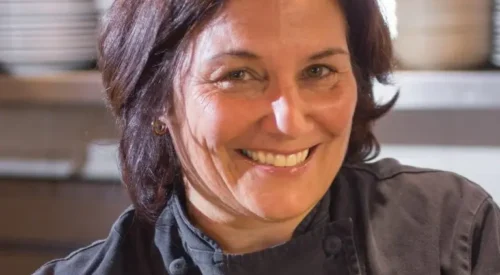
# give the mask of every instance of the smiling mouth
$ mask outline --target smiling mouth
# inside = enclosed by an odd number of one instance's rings
[[[298,166],[302,164],[308,160],[317,147],[317,145],[302,151],[296,153],[290,154],[279,154],[263,151],[258,151],[242,149],[237,150],[242,156],[249,160],[261,165],[265,165],[279,167],[293,167]]]

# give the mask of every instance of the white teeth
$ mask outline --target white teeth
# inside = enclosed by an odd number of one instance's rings
[[[297,163],[298,154],[292,154],[294,155],[289,155],[286,160],[286,166],[295,166]]]
[[[247,156],[249,156],[254,159],[257,159],[258,158],[257,153],[258,152],[252,152]]]
[[[300,158],[297,160],[300,162],[306,161],[305,160],[307,157],[309,153],[309,150],[304,150],[306,151],[301,151],[303,152],[299,153],[300,154]]]
[[[270,153],[267,153],[266,158],[266,162],[264,162],[269,164],[274,163],[274,159],[275,159],[274,155]]]
[[[258,151],[242,150],[243,154],[247,156],[253,160],[259,163],[269,165],[280,167],[292,167],[300,164],[305,161],[309,153],[309,149],[304,150],[298,153],[292,154],[287,155],[279,154],[266,153],[262,151]]]
[[[258,155],[258,161],[261,163],[265,163],[266,161],[266,154],[264,152],[260,152],[259,150]]]
[[[297,152],[297,156],[296,160],[298,163],[302,162],[305,158],[303,160],[302,156],[306,154],[303,154],[303,152],[299,152],[298,154]]]
[[[275,158],[274,163],[272,165],[279,167],[283,167],[286,166],[286,157],[284,155],[278,154],[280,155],[276,155]]]

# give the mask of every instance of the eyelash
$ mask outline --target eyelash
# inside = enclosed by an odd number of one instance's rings
[[[337,73],[337,70],[327,65],[323,64],[316,64],[314,65],[309,66],[305,69],[304,69],[301,77],[305,79],[322,79],[329,76],[333,73]],[[237,69],[239,70],[234,70],[229,72],[222,77],[219,81],[248,81],[244,79],[236,79],[232,78],[232,75],[236,73],[244,73],[249,76],[253,79],[258,79],[254,74],[247,69]],[[309,77],[304,75],[312,68],[323,68],[327,70],[328,70],[327,74],[323,76],[317,77]]]
[[[251,73],[248,69],[237,69],[239,70],[235,70],[231,71],[224,75],[220,81],[245,81],[245,79],[236,79],[232,78],[232,75],[236,73],[245,73],[245,74],[250,76],[253,79],[258,79],[253,75],[255,74]]]
[[[327,65],[323,64],[315,64],[308,67],[303,71],[303,75],[302,77],[306,79],[322,79],[329,76],[333,73],[337,73],[337,70]],[[327,74],[323,76],[315,77],[304,76],[311,69],[313,68],[323,68],[327,70],[328,70]]]

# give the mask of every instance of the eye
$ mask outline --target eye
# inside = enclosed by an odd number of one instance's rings
[[[335,71],[324,65],[312,65],[304,70],[303,75],[304,78],[318,78],[320,79],[329,75],[333,72]]]
[[[250,68],[238,68],[240,69],[227,70],[221,73],[219,78],[213,82],[217,87],[221,91],[230,92],[234,94],[248,95],[250,96],[261,95],[266,85],[266,78],[261,76],[262,75]]]
[[[244,70],[236,70],[228,73],[223,79],[223,80],[236,81],[243,81],[250,80],[253,78],[251,74],[248,71]]]

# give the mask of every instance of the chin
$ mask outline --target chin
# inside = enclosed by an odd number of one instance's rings
[[[328,186],[317,186],[316,188],[304,190],[261,190],[257,193],[246,193],[244,200],[245,207],[257,216],[264,220],[271,221],[283,221],[305,216],[321,199],[328,189]]]

